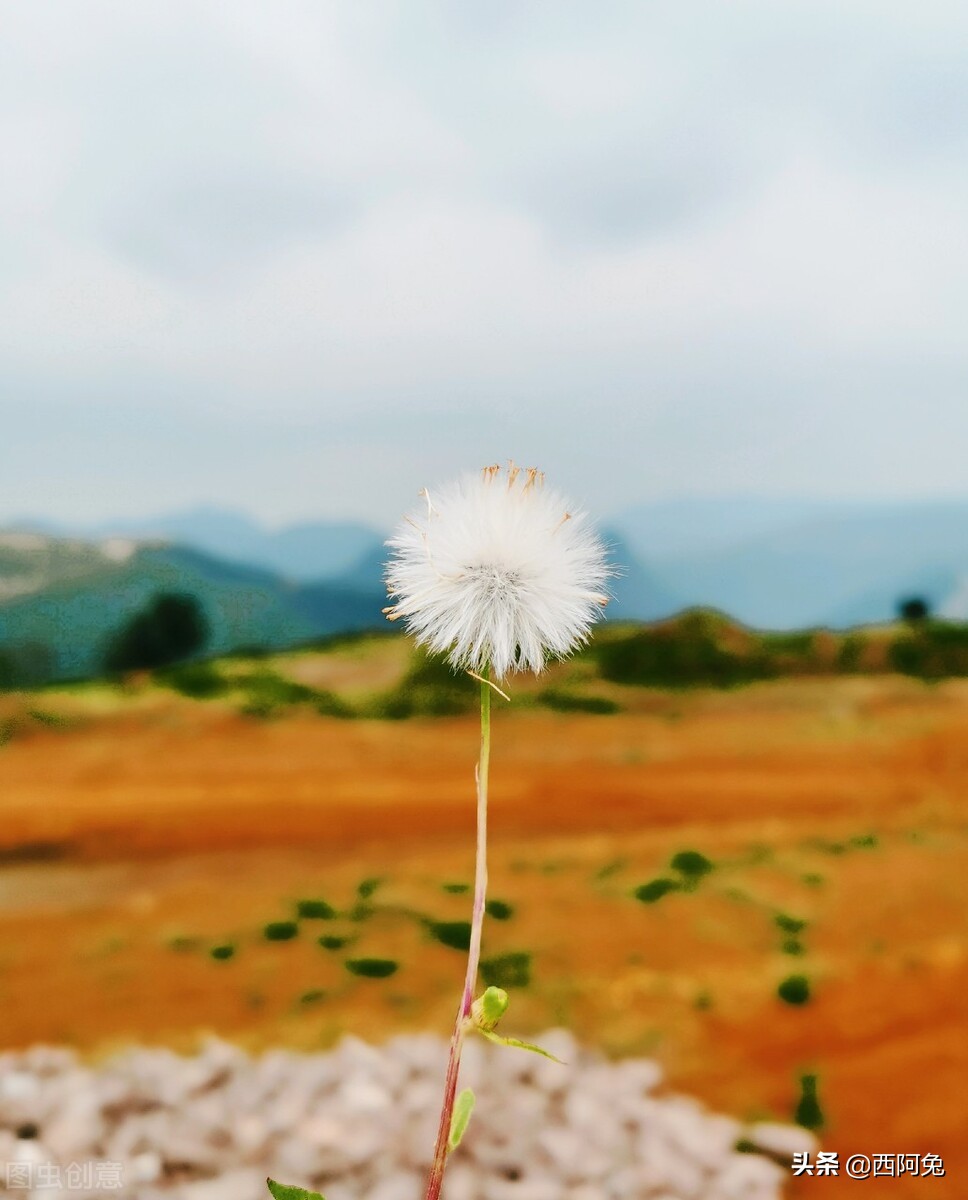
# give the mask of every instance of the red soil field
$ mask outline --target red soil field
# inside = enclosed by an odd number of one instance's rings
[[[612,1054],[647,1053],[663,1061],[670,1085],[738,1116],[790,1120],[805,1070],[818,1074],[826,1149],[852,1153],[937,1153],[946,1160],[946,1178],[795,1181],[790,1196],[960,1197],[967,1194],[968,1070],[966,901],[968,897],[968,686],[882,678],[764,684],[729,693],[639,694],[633,711],[605,717],[502,709],[495,714],[491,828],[491,894],[514,906],[511,920],[488,922],[484,955],[526,950],[532,954],[533,982],[515,991],[505,1027],[524,1036],[559,1023]],[[4,1047],[62,1040],[98,1056],[127,1040],[162,1041],[187,1050],[206,1029],[256,1048],[273,1042],[318,1048],[349,1030],[376,1042],[403,1027],[448,1031],[462,973],[462,955],[430,939],[416,913],[456,921],[468,916],[468,897],[442,892],[441,883],[471,878],[475,720],[344,721],[297,715],[260,722],[222,706],[153,693],[97,716],[77,708],[72,728],[29,727],[0,750],[0,992]],[[344,909],[365,877],[381,878],[366,920],[319,923],[284,945],[261,937],[265,922],[290,916],[295,899],[322,895]],[[634,898],[636,885],[670,874],[669,858],[682,849],[698,850],[715,864],[692,894],[678,890],[649,905]],[[402,965],[391,981],[355,979],[315,939],[328,931],[355,939],[359,953],[392,957]],[[812,998],[798,1007],[778,999],[777,984],[792,973],[809,977]],[[799,939],[783,935],[777,913],[807,922]],[[212,962],[207,949],[228,940],[237,948],[231,962]]]

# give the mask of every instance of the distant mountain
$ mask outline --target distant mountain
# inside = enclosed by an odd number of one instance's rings
[[[901,596],[924,595],[938,614],[968,618],[968,501],[893,504],[735,498],[721,500],[687,499],[640,506],[615,516],[604,534],[621,573],[612,583],[614,598],[607,611],[609,619],[655,619],[689,606],[715,607],[752,626],[773,630],[828,624],[836,628],[892,619]],[[145,521],[111,521],[94,530],[100,541],[42,536],[31,557],[18,551],[9,538],[31,536],[26,529],[0,540],[0,605],[3,611],[22,594],[49,581],[79,580],[91,571],[138,572],[148,568],[148,550],[133,535],[159,537],[172,544],[153,546],[155,574],[163,560],[188,571],[185,546],[196,551],[195,572],[210,580],[228,563],[245,564],[261,576],[245,586],[267,589],[275,599],[264,603],[265,626],[304,636],[363,621],[352,605],[383,605],[383,568],[388,553],[380,534],[359,523],[310,522],[272,532],[242,514],[205,508]],[[218,603],[232,610],[226,592]],[[241,578],[234,577],[230,588],[242,588]]]
[[[317,636],[378,625],[383,597],[379,583],[366,588],[322,583],[308,586],[288,581],[258,567],[228,562],[190,548],[117,541],[87,544],[35,535],[29,542],[21,534],[0,536],[0,595],[5,587],[7,599],[0,599],[0,648],[17,663],[28,663],[28,673],[43,677],[74,677],[98,672],[110,635],[159,590],[190,593],[200,601],[212,632],[205,652],[219,653],[241,646],[280,647]]]
[[[778,532],[816,518],[845,511],[845,506],[826,501],[795,498],[764,498],[745,497],[706,498],[684,497],[641,505],[622,511],[608,522],[627,542],[634,554],[649,562],[707,555],[732,549],[756,538]]]
[[[341,577],[381,540],[377,533],[360,522],[305,522],[275,530],[267,529],[245,514],[212,507],[200,507],[144,519],[119,519],[84,526],[70,531],[84,537],[100,539],[113,536],[139,540],[162,540],[194,548],[217,558],[249,563],[294,581],[316,581]],[[61,534],[69,531],[40,522],[25,522],[24,526],[46,533]]]
[[[852,506],[812,516],[739,543],[703,553],[671,555],[653,560],[654,569],[686,603],[712,605],[751,625],[764,628],[791,628],[827,623],[838,626],[892,619],[899,597],[919,592],[918,581],[938,592],[942,579],[968,575],[968,502]],[[939,607],[946,601],[939,591]]]
[[[684,607],[683,602],[654,571],[639,560],[621,534],[614,530],[602,530],[603,538],[609,549],[609,559],[619,573],[608,583],[612,597],[606,611],[608,620],[653,620],[671,615]]]

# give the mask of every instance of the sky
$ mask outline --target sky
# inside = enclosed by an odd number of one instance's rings
[[[534,464],[595,513],[676,496],[968,497],[968,6],[957,2],[870,0],[539,2],[249,0],[34,0],[4,7],[0,83],[0,522],[28,515],[79,521],[150,514],[207,503],[243,509],[272,524],[318,516],[390,523],[421,487],[495,460]]]

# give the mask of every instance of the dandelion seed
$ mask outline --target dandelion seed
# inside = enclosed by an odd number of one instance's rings
[[[394,601],[384,612],[390,620],[403,619],[418,643],[447,656],[454,668],[480,672],[488,666],[498,679],[515,670],[541,671],[548,659],[561,659],[585,641],[608,598],[605,585],[614,572],[607,560],[605,548],[584,513],[571,506],[556,490],[544,487],[544,475],[534,467],[522,471],[511,463],[501,480],[502,468],[493,465],[433,493],[423,488],[424,510],[409,514],[388,543],[393,553],[385,571],[389,598]]]

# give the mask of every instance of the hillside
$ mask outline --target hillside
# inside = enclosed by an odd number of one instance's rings
[[[301,586],[259,568],[220,560],[184,547],[119,542],[89,543],[30,535],[7,535],[2,544],[0,585],[5,585],[8,599],[0,601],[0,642],[9,674],[27,681],[98,674],[109,637],[157,592],[191,593],[200,602],[211,632],[206,652],[218,654],[239,646],[280,647],[314,637],[378,624],[383,589],[327,585]]]
[[[891,620],[901,596],[923,595],[940,615],[960,619],[968,615],[965,581],[968,576],[968,501],[885,503],[749,497],[683,498],[637,506],[606,518],[601,527],[621,573],[615,583],[610,619],[656,620],[689,606],[714,607],[750,625],[775,630],[827,625],[837,628]],[[245,514],[210,507],[138,520],[119,519],[70,531],[27,522],[25,530],[99,539],[161,538],[225,560],[246,563],[298,584],[338,583],[342,587],[369,592],[380,575],[386,553],[382,534],[361,523],[319,520],[270,530]]]

